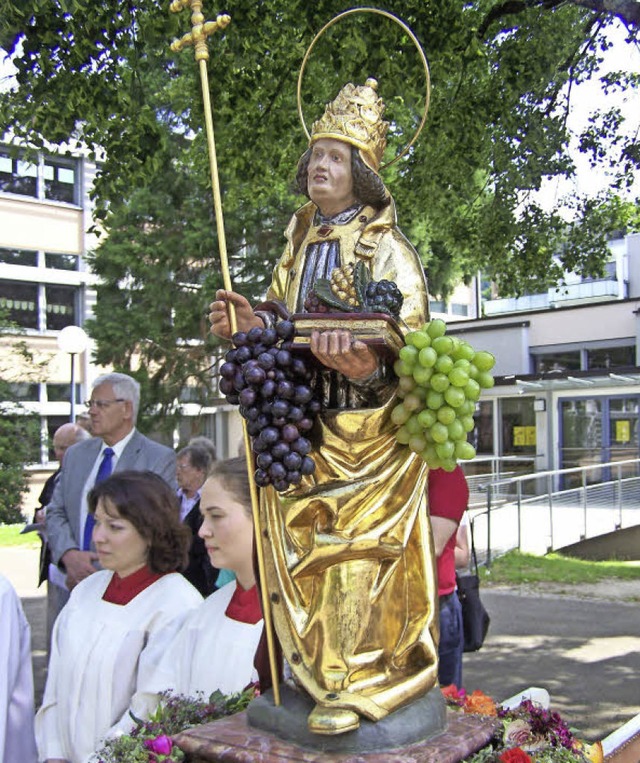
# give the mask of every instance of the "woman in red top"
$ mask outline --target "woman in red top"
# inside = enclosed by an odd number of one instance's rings
[[[429,470],[428,479],[428,504],[437,561],[438,590],[440,610],[440,637],[438,649],[438,676],[441,687],[453,684],[460,688],[462,684],[463,630],[461,606],[456,593],[455,565],[455,551],[458,526],[468,504],[469,492],[465,477],[459,465],[454,471],[448,472],[442,469]]]

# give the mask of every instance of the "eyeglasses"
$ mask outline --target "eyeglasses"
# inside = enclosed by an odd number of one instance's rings
[[[126,400],[122,398],[117,398],[112,400],[89,400],[85,401],[84,405],[89,409],[95,406],[100,410],[108,409],[112,404],[120,402],[126,402]]]

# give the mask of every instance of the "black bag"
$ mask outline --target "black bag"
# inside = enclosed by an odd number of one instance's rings
[[[456,575],[458,597],[461,603],[462,609],[464,640],[464,652],[471,652],[479,650],[482,646],[486,637],[490,622],[490,618],[480,598],[479,589],[480,583],[478,573],[478,568],[473,535],[473,522],[471,522],[471,536],[472,554],[475,570],[475,574]]]

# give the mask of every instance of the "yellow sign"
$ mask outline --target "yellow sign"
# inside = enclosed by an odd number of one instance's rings
[[[515,426],[513,429],[513,445],[517,447],[534,446],[536,445],[536,426]]]
[[[626,443],[630,441],[630,421],[626,420],[622,420],[620,421],[616,421],[615,432],[615,440],[620,443]]]

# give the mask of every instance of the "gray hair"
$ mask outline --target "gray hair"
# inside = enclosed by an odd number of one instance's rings
[[[128,401],[132,404],[132,414],[133,422],[136,423],[140,401],[140,385],[134,378],[122,373],[112,372],[97,377],[92,386],[92,389],[104,384],[111,384],[115,397]]]
[[[216,445],[210,438],[199,435],[191,438],[188,443],[188,446],[194,446],[207,451],[210,455],[212,463],[217,457]]]
[[[213,460],[209,451],[202,447],[193,444],[189,444],[180,450],[177,454],[177,459],[188,458],[190,466],[207,475],[209,472]]]

